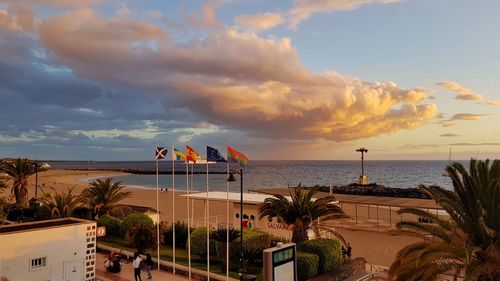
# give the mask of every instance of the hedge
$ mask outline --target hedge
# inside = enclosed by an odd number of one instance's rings
[[[176,247],[178,247],[182,248],[186,246],[188,235],[188,228],[187,224],[183,222],[177,221],[175,224],[175,239]],[[164,244],[169,246],[173,246],[173,230],[172,226],[170,226],[163,231],[164,237]],[[194,229],[195,228],[191,228],[191,233]]]
[[[120,234],[120,220],[112,216],[108,215],[104,215],[98,218],[97,225],[100,226],[104,226],[106,229],[106,235],[117,236]]]
[[[297,270],[298,280],[300,281],[304,281],[318,274],[319,258],[316,254],[307,253],[301,252],[297,252]]]
[[[127,232],[134,224],[141,223],[148,224],[154,226],[154,223],[152,219],[148,216],[142,213],[132,213],[127,216],[122,222],[120,226],[120,236],[124,238]]]
[[[341,246],[339,241],[331,239],[316,239],[303,242],[304,243],[299,244],[299,251],[315,254],[319,257],[318,273],[333,272],[338,269],[341,264]]]
[[[198,227],[200,228],[195,228],[192,232],[190,237],[191,239],[191,253],[195,255],[198,255],[202,260],[206,260],[207,256],[207,228],[205,227]],[[216,243],[213,241],[211,241],[210,246],[210,255],[215,255],[216,251]],[[211,229],[210,232],[212,231]]]

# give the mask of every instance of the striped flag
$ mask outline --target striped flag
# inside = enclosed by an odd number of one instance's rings
[[[172,156],[172,160],[179,160],[177,161],[183,160],[185,161],[186,160],[186,156],[183,152],[178,150],[179,149],[174,148],[173,151]]]
[[[192,161],[192,162],[196,163],[197,160],[200,159],[200,155],[192,148],[188,145],[186,145],[186,158],[188,161]]]
[[[157,160],[165,158],[168,152],[168,149],[165,147],[156,147],[156,151],[155,155],[156,159]]]
[[[242,166],[246,166],[248,162],[248,157],[244,154],[228,146],[227,151],[227,158],[229,162],[236,162],[240,164]]]

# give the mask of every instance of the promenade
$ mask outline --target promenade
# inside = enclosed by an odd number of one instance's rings
[[[122,270],[118,273],[111,273],[106,271],[104,265],[107,255],[108,254],[98,253],[96,255],[96,279],[100,281],[135,281],[134,277],[133,270],[132,262],[123,260],[122,263]],[[153,276],[151,280],[176,280],[180,281],[189,280],[187,277],[173,274],[162,270],[160,271],[155,269],[151,272]],[[142,280],[147,281],[147,274],[146,270],[142,270],[141,273]]]

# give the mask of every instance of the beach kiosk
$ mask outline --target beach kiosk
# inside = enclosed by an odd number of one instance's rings
[[[294,243],[282,244],[284,243],[279,242],[277,246],[272,248],[267,249],[263,251],[264,265],[264,280],[269,281],[297,281],[296,254],[296,244]]]

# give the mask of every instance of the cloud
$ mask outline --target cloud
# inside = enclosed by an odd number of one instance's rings
[[[8,30],[27,31],[33,31],[35,26],[35,15],[33,11],[29,8],[21,6],[15,6],[10,9],[10,13],[4,10],[0,10],[0,29]]]
[[[435,83],[438,85],[449,89],[457,93],[457,95],[454,99],[467,100],[482,100],[485,98],[481,95],[476,93],[469,89],[464,87],[457,83],[456,82],[444,81],[445,82],[441,82]]]
[[[199,15],[193,14],[189,15],[187,19],[189,23],[193,26],[197,27],[214,29],[217,28],[221,27],[222,25],[217,19],[215,13],[215,9],[214,5],[206,4],[202,6],[202,13],[201,18]]]
[[[500,100],[489,100],[491,101],[487,101],[486,104],[496,106],[500,106]]]
[[[0,3],[10,4],[17,5],[36,5],[40,6],[61,7],[66,7],[75,8],[90,7],[110,0],[87,0],[83,1],[71,0],[0,0]]]
[[[345,11],[354,10],[359,8],[365,5],[374,4],[389,4],[401,2],[403,0],[295,0],[293,7],[289,10],[287,19],[290,28],[295,29],[302,22],[309,19],[313,13],[327,13],[337,11]]]
[[[464,113],[459,113],[454,115],[448,120],[451,121],[459,120],[474,121],[479,121],[480,119],[484,114],[480,114]]]
[[[40,38],[44,45],[53,55],[55,59],[71,68],[74,73],[84,78],[114,86],[125,86],[152,97],[162,97],[162,105],[168,108],[185,108],[202,120],[227,129],[244,131],[255,137],[301,139],[323,139],[341,141],[371,137],[419,127],[427,123],[438,113],[435,104],[423,104],[427,94],[421,89],[405,89],[392,82],[371,82],[333,72],[311,73],[301,62],[289,39],[265,39],[251,33],[241,33],[227,29],[215,31],[204,38],[177,44],[171,41],[168,34],[151,25],[121,18],[104,19],[85,9],[50,18],[40,25]]]
[[[271,29],[272,28],[283,23],[284,22],[284,18],[281,14],[268,12],[269,13],[260,13],[253,15],[240,15],[235,18],[235,23],[239,25],[244,26],[251,30],[256,31]]]
[[[447,133],[439,135],[441,137],[457,137],[461,135],[450,133]]]

